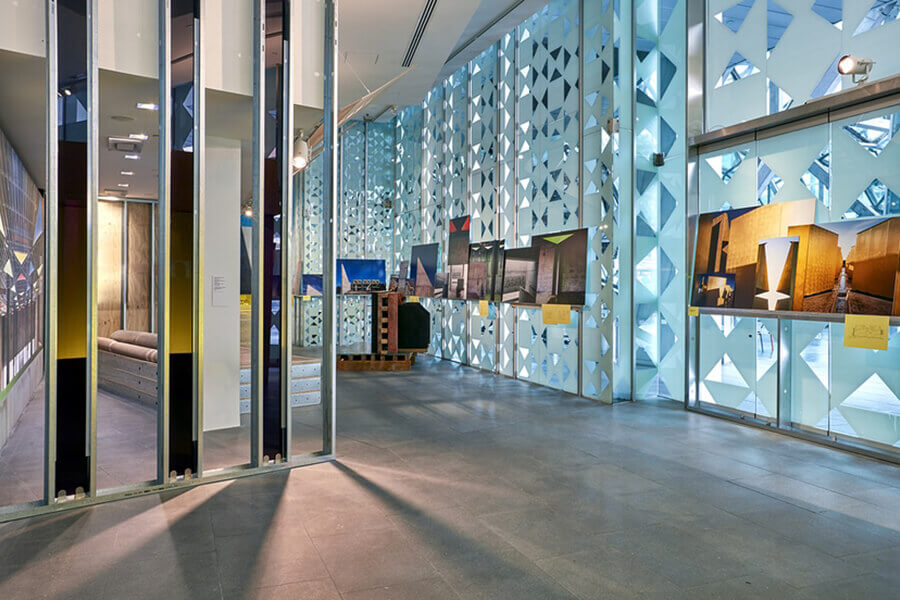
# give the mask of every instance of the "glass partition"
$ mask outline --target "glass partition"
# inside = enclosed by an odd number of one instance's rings
[[[46,58],[0,50],[0,79],[17,83],[0,87],[0,222],[0,314],[0,507],[39,501],[43,498],[45,414],[43,375],[45,341],[43,311],[45,305],[46,175],[47,160],[42,144],[29,143],[46,130],[46,104],[44,94],[32,96],[31,90],[43,90],[47,68]],[[68,104],[71,126],[76,128],[77,118],[74,114],[78,98],[66,101],[59,99],[60,108]]]
[[[104,491],[157,478],[158,341],[155,328],[155,280],[158,189],[157,176],[159,152],[158,119],[159,77],[132,75],[101,69],[99,81],[99,124],[97,263],[97,482],[98,488]],[[153,36],[129,39],[131,53],[156,52],[157,36],[154,28],[148,28]],[[116,31],[107,31],[105,35],[116,35]]]

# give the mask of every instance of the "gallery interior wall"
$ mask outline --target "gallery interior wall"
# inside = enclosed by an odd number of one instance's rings
[[[572,311],[570,325],[543,325],[540,309],[495,303],[486,317],[479,314],[477,303],[458,300],[421,298],[432,315],[430,352],[435,356],[608,402],[633,396],[683,398],[684,264],[684,126],[684,1],[626,3],[555,0],[430,90],[421,104],[402,108],[392,120],[393,195],[390,211],[374,214],[367,204],[367,235],[382,240],[380,227],[392,219],[392,256],[378,253],[387,247],[367,243],[365,258],[385,258],[394,272],[416,244],[441,242],[440,270],[444,269],[450,219],[469,214],[471,242],[503,239],[507,249],[530,245],[531,236],[587,227],[589,237],[586,305]],[[319,272],[321,169],[315,160],[303,173],[303,272]],[[367,161],[371,177],[372,142],[360,151],[356,126],[345,130],[341,159],[344,167]],[[302,303],[303,344],[318,344],[320,318],[315,298]],[[347,215],[362,214],[347,190],[358,189],[359,171],[342,169],[342,210]],[[355,220],[342,221],[342,258],[357,250]],[[652,167],[653,153],[664,153],[666,166]],[[364,339],[355,332],[341,332],[343,342]],[[378,197],[373,183],[367,182],[367,198]],[[342,308],[355,299],[344,298]]]
[[[695,348],[698,370],[691,384],[691,403],[774,423],[780,416],[787,427],[839,440],[872,445],[895,453],[900,444],[896,407],[900,405],[900,381],[896,367],[900,360],[900,327],[891,327],[887,351],[875,352],[843,346],[844,324],[840,319],[781,319],[784,353],[768,351],[778,336],[779,321],[773,318],[700,314]],[[704,105],[707,131],[755,117],[779,113],[812,99],[854,87],[850,77],[837,75],[834,64],[843,53],[875,58],[872,81],[900,73],[895,47],[900,23],[872,1],[756,3],[748,9],[743,3],[713,0],[707,3],[706,74]],[[699,192],[690,200],[691,214],[805,200],[815,202],[814,224],[845,222],[900,214],[900,144],[895,140],[900,122],[900,106],[885,102],[869,111],[850,106],[840,114],[747,141],[701,152],[696,161]],[[788,384],[778,387],[779,375]]]

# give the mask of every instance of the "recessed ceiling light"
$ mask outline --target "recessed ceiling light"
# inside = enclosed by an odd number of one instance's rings
[[[120,171],[120,175],[125,176],[133,176],[135,172],[131,171]]]
[[[63,92],[66,96],[70,96],[72,95],[72,91],[70,89],[66,88],[63,91]]]
[[[117,183],[118,187],[126,188],[130,186],[129,185],[128,183]]]
[[[131,139],[145,141],[149,139],[149,135],[142,133],[132,133],[127,136]]]
[[[138,160],[140,159],[140,155],[136,154],[127,154],[123,157],[128,160]]]
[[[144,110],[157,111],[159,107],[157,104],[153,103],[141,102],[136,103],[136,108]]]

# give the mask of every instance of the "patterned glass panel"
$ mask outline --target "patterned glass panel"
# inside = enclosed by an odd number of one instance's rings
[[[396,268],[402,260],[409,260],[411,246],[421,239],[422,152],[422,106],[413,105],[402,110],[395,119],[395,132],[396,148],[395,152],[396,190],[394,209],[394,264]]]
[[[827,432],[828,428],[830,373],[830,324],[810,321],[792,321],[790,329],[791,369],[791,422],[801,427]]]
[[[640,397],[660,396],[681,399],[684,388],[683,344],[685,295],[684,290],[684,256],[685,234],[684,209],[685,153],[683,100],[686,94],[684,78],[678,75],[685,69],[685,0],[642,0],[635,4],[636,35],[634,52],[635,102],[634,139],[634,324],[635,396]],[[665,162],[660,166],[654,164],[654,157],[661,153]]]
[[[469,365],[484,370],[493,372],[495,364],[494,356],[496,344],[497,310],[499,303],[489,303],[488,317],[480,316],[478,303],[469,303],[468,348],[467,352]]]
[[[515,350],[515,325],[516,309],[511,304],[505,303],[501,303],[497,305],[497,325],[499,329],[498,360],[497,369],[499,373],[508,376],[514,376],[515,372],[514,368]]]
[[[498,184],[497,198],[498,210],[498,218],[496,237],[504,240],[506,249],[516,247],[515,234],[516,208],[515,202],[516,194],[516,176],[515,172],[516,150],[515,94],[516,84],[516,36],[514,31],[503,37],[499,43],[499,71],[497,75],[498,91],[497,95],[499,118],[497,125],[498,131],[497,174]]]
[[[366,344],[370,341],[371,329],[371,300],[369,296],[341,296],[338,309],[339,336],[338,345],[360,351],[366,350]]]
[[[831,360],[835,373],[831,379],[829,417],[829,433],[861,439],[900,449],[900,371],[897,367],[900,362],[900,327],[891,327],[886,352],[844,347],[843,343],[844,323],[832,323],[831,328]]]
[[[569,325],[543,325],[541,309],[517,308],[517,322],[516,326],[517,348],[516,364],[517,376],[522,379],[571,393],[578,393],[578,324],[579,312],[571,311],[571,321]]]
[[[851,76],[841,76],[836,69],[838,59],[846,54],[871,58],[876,61],[869,79],[876,80],[900,73],[900,55],[895,50],[895,41],[900,33],[897,0],[819,0],[800,2],[793,0],[708,0],[707,4],[706,93],[708,131],[801,105],[808,101],[853,86]]]
[[[441,342],[443,335],[442,317],[445,300],[432,298],[421,298],[420,301],[425,309],[429,311],[430,315],[430,338],[428,350],[428,354],[442,359],[442,353]]]
[[[363,258],[365,254],[365,243],[367,228],[366,218],[365,165],[365,127],[362,123],[354,122],[342,133],[340,159],[341,173],[339,229],[340,237],[338,255],[342,258]]]
[[[322,342],[322,297],[312,297],[308,300],[301,302],[301,345],[307,347],[320,346]]]
[[[467,160],[468,142],[467,138],[468,122],[468,65],[462,67],[444,81],[443,86],[444,117],[443,154],[443,203],[449,219],[468,214],[467,191]]]
[[[469,135],[470,214],[471,214],[470,237],[473,242],[488,241],[496,238],[496,203],[497,149],[498,90],[497,81],[498,59],[498,45],[492,45],[470,63],[471,85],[471,94],[470,103],[471,117]]]
[[[394,181],[394,126],[391,122],[383,123],[374,122],[366,124],[366,229],[365,258],[386,259],[388,272],[393,272],[395,268],[392,264],[393,226],[392,200]]]
[[[611,124],[615,118],[622,118],[621,105],[630,103],[630,67],[618,61],[623,29],[630,41],[630,29],[622,26],[622,17],[627,25],[630,21],[630,5],[620,6],[618,11],[625,11],[623,18],[612,3],[584,3],[584,35],[583,72],[585,92],[582,103],[584,147],[583,154],[583,224],[588,227],[588,269],[583,329],[582,393],[587,396],[611,403],[617,397],[627,397],[630,393],[630,344],[626,341],[623,355],[616,356],[613,311],[628,323],[631,308],[629,289],[618,285],[623,252],[630,252],[631,224],[627,219],[620,221],[621,201],[629,202],[630,194],[624,200],[619,192],[623,175],[628,182],[631,163],[627,146],[624,156],[620,146],[622,138],[631,138],[630,123],[622,123],[618,131]],[[613,386],[613,378],[619,378],[621,385]],[[631,265],[626,256],[625,265]]]
[[[302,218],[303,228],[303,272],[314,274],[322,272],[323,199],[323,161],[321,155],[311,161],[304,173]]]
[[[442,300],[443,310],[443,323],[442,352],[443,358],[462,363],[467,363],[467,317],[467,301]]]
[[[756,326],[756,318],[716,315],[700,315],[699,398],[701,402],[749,413],[756,413],[756,361],[757,357],[755,336]]]
[[[578,152],[579,124],[579,2],[575,0],[554,0],[518,27],[518,142],[517,149],[518,207],[518,245],[528,245],[532,235],[574,228],[578,226],[578,186],[579,163]]]

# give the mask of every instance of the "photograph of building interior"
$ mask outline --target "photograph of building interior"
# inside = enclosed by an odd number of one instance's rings
[[[895,598],[900,592],[900,172],[900,0],[0,0],[0,599],[329,599]]]

